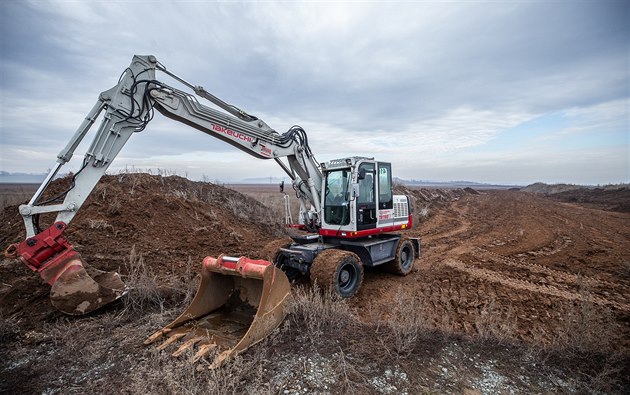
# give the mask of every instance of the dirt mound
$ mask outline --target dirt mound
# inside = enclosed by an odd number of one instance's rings
[[[549,185],[541,183],[536,183],[521,189],[521,191],[531,193],[541,194],[555,200],[563,202],[580,204],[589,207],[602,209],[610,211],[630,212],[630,185],[626,184],[614,185],[608,185],[601,187],[584,186],[561,184]]]
[[[463,189],[465,190],[464,191],[469,194],[477,195],[481,193],[477,191],[472,188],[468,187],[467,187]]]
[[[412,188],[402,185],[396,185],[394,191],[397,194],[409,195],[413,197],[418,204],[429,205],[443,203],[448,203],[455,201],[468,194],[478,194],[481,193],[469,187],[465,188],[444,189],[436,188]]]
[[[610,211],[630,212],[630,188],[626,187],[615,188],[617,189],[604,188],[586,189],[586,188],[560,192],[552,195],[547,195],[552,199],[563,202],[580,204],[589,207],[598,208]]]
[[[583,186],[570,184],[548,184],[539,182],[537,183],[531,184],[521,189],[521,191],[526,192],[532,193],[547,194],[551,194],[579,189],[584,188]]]
[[[469,187],[463,189],[459,188],[451,189],[427,188],[412,188],[399,184],[394,186],[394,193],[397,194],[410,196],[412,200],[414,217],[421,220],[428,218],[433,213],[434,209],[446,207],[452,202],[457,201],[464,196],[472,194],[479,194],[481,193]],[[414,224],[415,229],[418,225],[417,220]]]
[[[283,235],[283,228],[267,207],[255,200],[232,190],[214,184],[192,181],[176,176],[163,177],[146,174],[122,174],[103,177],[67,230],[66,235],[88,264],[102,270],[115,270],[127,275],[126,263],[132,253],[141,256],[156,276],[176,272],[192,262],[200,264],[204,257],[222,254],[257,257],[258,252],[267,242]],[[0,311],[3,315],[32,310],[38,314],[42,304],[48,306],[46,299],[49,289],[23,265],[16,262],[3,268],[2,275],[4,286],[0,291]],[[0,215],[0,220],[4,224],[0,236],[0,242],[4,249],[8,244],[22,241],[25,237],[23,223],[16,206],[9,206]],[[44,199],[55,196],[67,189],[71,182],[71,177],[54,181]],[[54,218],[42,218],[41,228],[48,227]]]

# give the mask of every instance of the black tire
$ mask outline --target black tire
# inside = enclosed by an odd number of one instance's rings
[[[322,287],[327,289],[331,289],[342,298],[349,298],[356,294],[362,283],[364,272],[363,266],[358,256],[352,252],[334,249],[329,249],[319,253],[313,262],[310,271],[311,280],[315,282]]]
[[[402,238],[399,243],[394,260],[384,264],[384,268],[389,272],[403,276],[405,276],[412,271],[415,259],[415,250],[412,241],[406,238]]]

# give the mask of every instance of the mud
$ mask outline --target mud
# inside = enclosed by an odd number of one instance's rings
[[[337,266],[342,258],[345,256],[346,252],[338,250],[329,250],[320,253],[316,258],[311,268],[310,275],[311,280],[318,283],[322,287],[332,287],[333,285],[334,276]]]
[[[285,237],[280,239],[272,241],[268,243],[259,251],[258,256],[260,259],[264,259],[273,262],[278,254],[280,248],[285,248],[289,246],[293,242],[291,238]]]
[[[353,253],[346,251],[332,249],[320,252],[313,262],[313,264],[310,270],[310,277],[311,281],[326,289],[333,289],[337,292],[339,284],[336,284],[337,269],[340,264],[345,264],[349,260],[354,258],[355,261],[360,262],[360,259]],[[358,274],[358,281],[360,285],[363,279],[364,273],[362,269]]]

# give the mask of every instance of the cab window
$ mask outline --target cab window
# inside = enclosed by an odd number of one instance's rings
[[[378,167],[379,169],[379,209],[392,209],[393,207],[392,185],[391,168],[391,164],[387,163],[379,163]]]
[[[348,201],[350,197],[349,189],[351,180],[351,174],[349,169],[345,169],[328,172],[326,176],[324,206],[324,219],[326,223],[334,225],[348,225],[350,220],[349,206]]]

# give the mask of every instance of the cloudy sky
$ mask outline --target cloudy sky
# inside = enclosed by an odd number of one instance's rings
[[[152,54],[173,72],[259,117],[280,133],[297,123],[306,129],[313,150],[319,161],[354,155],[371,156],[393,163],[395,175],[402,178],[442,181],[453,180],[522,184],[539,181],[590,184],[629,182],[629,90],[630,10],[628,1],[503,1],[309,2],[111,1],[46,1],[0,0],[0,171],[45,173],[95,102],[99,93],[114,86],[134,54]],[[229,181],[285,175],[274,162],[255,159],[224,143],[158,114],[144,132],[134,135],[109,170],[114,173],[125,167],[166,169],[191,178]],[[88,142],[78,149],[67,169],[77,168]],[[160,74],[158,79],[171,84],[170,77]]]

